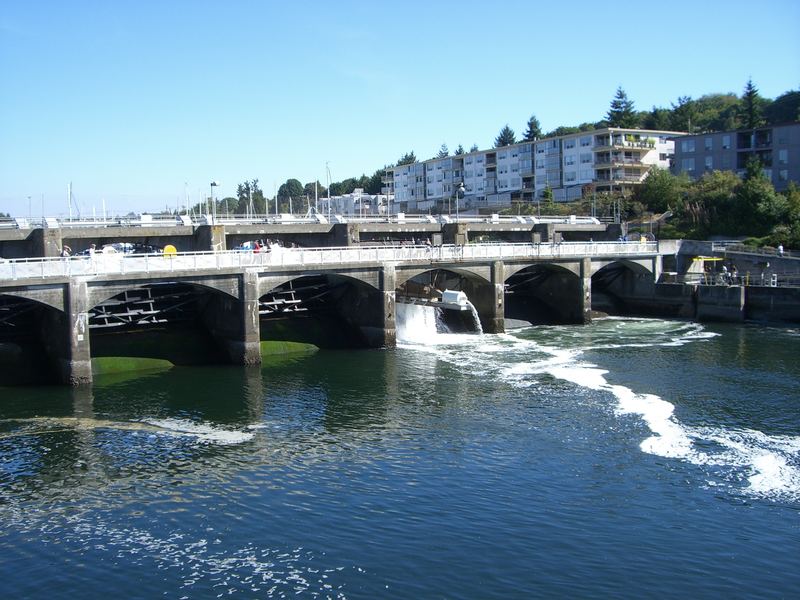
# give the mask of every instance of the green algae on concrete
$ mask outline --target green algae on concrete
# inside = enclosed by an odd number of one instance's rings
[[[170,361],[162,359],[135,357],[123,357],[98,357],[92,358],[92,372],[94,376],[136,371],[165,370],[172,368],[174,366]]]
[[[289,354],[310,354],[317,351],[318,347],[312,344],[297,342],[274,340],[260,341],[260,350],[263,357],[279,356]]]

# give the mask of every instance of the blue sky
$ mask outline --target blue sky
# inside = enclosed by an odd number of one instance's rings
[[[69,181],[82,215],[101,214],[103,200],[111,213],[181,206],[187,193],[195,204],[213,179],[221,181],[218,196],[234,195],[237,183],[256,177],[268,196],[287,178],[326,183],[326,162],[333,181],[372,172],[413,149],[420,159],[435,155],[441,144],[488,147],[506,122],[520,135],[532,113],[545,129],[602,119],[618,86],[622,86],[639,110],[668,105],[680,96],[741,91],[750,76],[763,96],[771,98],[800,86],[800,4],[796,0],[616,3],[507,1],[375,2],[165,1],[69,1],[5,0],[0,18],[0,211],[23,215],[66,213]]]

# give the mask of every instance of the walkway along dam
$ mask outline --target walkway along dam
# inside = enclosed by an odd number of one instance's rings
[[[427,246],[280,248],[261,253],[232,251],[144,255],[100,254],[83,257],[21,259],[0,263],[0,348],[13,357],[14,374],[28,380],[81,384],[92,382],[92,357],[121,355],[168,359],[176,364],[219,363],[253,365],[261,362],[261,340],[303,341],[331,347],[394,347],[396,339],[396,303],[401,302],[436,303],[444,290],[462,290],[475,307],[484,332],[504,332],[506,317],[537,323],[584,323],[590,321],[593,299],[611,305],[625,295],[624,290],[655,283],[661,273],[662,257],[656,242],[572,242],[540,244],[482,244]]]

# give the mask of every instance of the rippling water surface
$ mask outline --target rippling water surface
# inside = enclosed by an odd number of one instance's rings
[[[397,598],[520,598],[561,596],[684,597],[796,597],[800,584],[800,334],[795,330],[610,318],[586,327],[536,327],[495,336],[436,334],[428,315],[408,313],[401,320],[401,342],[395,351],[324,352],[267,362],[260,368],[183,368],[141,377],[99,379],[90,389],[0,389],[0,588],[10,597],[45,598],[61,595],[188,598],[240,597]]]

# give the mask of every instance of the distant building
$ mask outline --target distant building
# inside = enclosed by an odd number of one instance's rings
[[[318,199],[318,211],[322,214],[330,214],[353,216],[371,216],[386,215],[389,202],[389,198],[385,195],[381,194],[375,195],[367,194],[360,188],[356,188],[352,193],[339,196],[335,196]]]
[[[766,176],[771,180],[776,190],[781,191],[786,189],[790,181],[800,182],[800,122],[742,130],[734,130],[714,133],[687,135],[675,139],[675,159],[672,166],[674,174],[686,173],[694,179],[700,178],[703,174],[714,170],[733,171],[742,176],[745,172],[748,161],[753,157],[759,160]]]
[[[551,188],[555,201],[567,201],[580,198],[588,190],[599,192],[630,190],[641,182],[652,167],[669,168],[674,149],[674,138],[679,132],[615,128],[603,129],[571,134],[415,163],[386,169],[383,192],[394,196],[390,212],[455,212],[455,195],[463,183],[463,198],[459,200],[459,208],[466,212],[487,211],[509,207],[515,202],[532,202],[544,196],[546,188]]]

